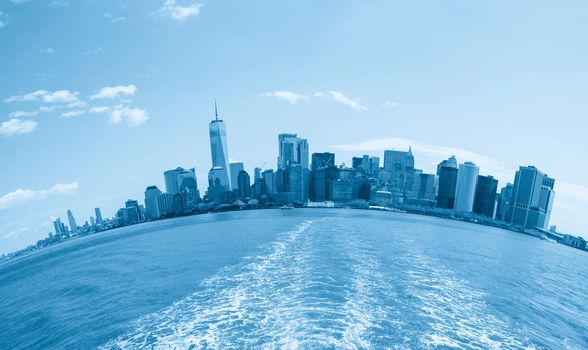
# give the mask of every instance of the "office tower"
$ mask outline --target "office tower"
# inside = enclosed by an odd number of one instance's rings
[[[311,175],[312,181],[312,188],[310,192],[312,196],[311,196],[310,200],[315,202],[332,201],[333,199],[333,184],[336,180],[338,178],[339,170],[336,166],[332,165],[327,165],[313,170]]]
[[[98,208],[95,208],[96,219],[96,223],[99,225],[103,224],[103,219],[100,208],[96,207]]]
[[[419,170],[415,173],[414,178],[412,182],[412,186],[411,190],[408,195],[409,201],[415,204],[430,206],[435,205],[436,201],[436,194],[437,190],[435,184],[435,174],[426,174]]]
[[[388,150],[384,151],[384,170],[389,173],[389,178],[388,182],[394,198],[395,197],[399,196],[406,199],[406,193],[411,189],[414,178],[415,171],[414,164],[414,157],[411,148],[406,152],[402,151]]]
[[[132,224],[136,224],[142,221],[141,218],[141,211],[139,206],[138,201],[129,199],[125,203],[125,207],[124,218],[125,224],[129,225]]]
[[[270,195],[275,193],[276,191],[275,174],[272,169],[268,169],[264,171],[263,170],[262,177],[266,186],[266,193]]]
[[[458,177],[456,187],[455,204],[454,208],[459,211],[472,212],[479,169],[473,162],[466,162],[459,165]]]
[[[363,157],[353,157],[352,160],[352,168],[355,169],[361,169],[363,164]]]
[[[95,218],[92,216],[90,216],[90,224],[91,226],[95,226],[96,224]]]
[[[164,176],[166,191],[168,193],[177,193],[189,190],[196,192],[198,191],[196,175],[195,174],[195,169],[193,168],[187,170],[181,167],[176,167],[178,168],[172,170],[168,170],[164,172]]]
[[[512,196],[512,202],[508,215],[508,222],[527,228],[539,227],[544,228],[548,227],[550,214],[554,196],[553,185],[554,187],[554,179],[549,177],[533,166],[521,166],[515,175]]]
[[[174,194],[170,193],[161,193],[156,196],[157,211],[159,217],[163,217],[168,216],[172,213],[173,213],[173,206]]]
[[[308,169],[308,155],[309,149],[307,140],[297,137],[297,134],[278,134],[278,141],[279,152],[278,161],[278,169],[285,169],[289,165],[298,164],[302,165],[303,168]]]
[[[475,196],[473,208],[473,212],[493,218],[496,204],[496,200],[498,181],[491,176],[478,176],[476,188],[475,192]]]
[[[343,203],[348,202],[352,200],[353,190],[353,183],[351,180],[347,180],[339,178],[334,180],[332,184],[332,201],[334,202]]]
[[[508,214],[510,211],[512,200],[512,196],[513,184],[509,183],[502,188],[500,193],[497,197],[497,201],[496,220],[508,221]]]
[[[53,223],[56,235],[62,235],[67,233],[67,229],[63,223],[62,223],[60,218],[57,218]]]
[[[226,128],[225,124],[222,120],[218,119],[218,112],[215,100],[215,119],[210,122],[209,126],[211,153],[212,163],[212,167],[208,175],[209,187],[216,186],[223,187],[225,191],[229,191],[231,188],[229,172],[227,139]]]
[[[250,189],[250,177],[248,173],[244,170],[241,170],[238,175],[238,181],[237,179],[238,186],[239,198],[242,199],[248,198],[251,196]]]
[[[323,167],[330,166],[334,166],[335,164],[335,153],[325,152],[323,153],[313,153],[312,156],[312,169],[310,170],[314,170]]]
[[[262,177],[261,172],[262,174],[262,169],[258,167],[255,167],[254,170],[254,179],[253,179],[254,181],[258,179],[261,179]]]
[[[446,160],[442,161],[437,168],[437,174],[439,178],[437,200],[437,208],[453,209],[455,204],[456,184],[457,184],[458,170],[457,162],[453,156]]]
[[[230,178],[231,182],[232,190],[238,190],[238,176],[240,171],[244,170],[244,163],[242,162],[234,162],[229,164],[230,170]]]
[[[452,156],[446,160],[444,160],[438,164],[437,169],[437,176],[440,176],[441,174],[441,169],[444,167],[448,167],[458,169],[458,165],[455,156]]]
[[[357,170],[361,170],[365,172],[365,173],[369,173],[370,171],[370,159],[368,155],[364,155],[361,157],[353,157],[352,160],[352,168]]]
[[[378,157],[370,157],[369,160],[369,173],[377,176],[377,174],[379,170],[380,158]]]
[[[145,191],[145,203],[146,213],[147,219],[152,220],[159,218],[161,216],[159,210],[157,200],[158,196],[162,193],[156,186],[148,186]]]
[[[74,233],[77,232],[78,227],[76,223],[75,219],[71,211],[71,210],[68,209],[67,212],[68,220],[70,228],[70,232]]]
[[[301,164],[289,164],[286,168],[284,173],[285,177],[284,191],[283,193],[282,200],[287,203],[299,202],[302,203],[308,201],[308,195],[306,191],[307,187],[305,184],[305,170]]]

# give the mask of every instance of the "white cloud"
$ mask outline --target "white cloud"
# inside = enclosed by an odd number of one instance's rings
[[[17,110],[19,111],[15,111],[9,114],[10,118],[16,118],[27,117],[36,116],[38,113],[38,111],[25,111]]]
[[[395,137],[380,139],[373,139],[361,142],[349,144],[333,145],[332,147],[337,150],[349,152],[380,152],[391,149],[401,149],[405,150],[411,147],[416,159],[424,163],[428,166],[427,170],[431,171],[435,170],[436,164],[452,155],[456,156],[459,162],[471,161],[480,167],[481,173],[491,175],[504,182],[513,182],[515,170],[498,160],[469,151],[457,148],[423,143],[413,140]],[[421,162],[417,167],[423,167]]]
[[[165,0],[161,8],[153,14],[160,15],[158,16],[173,18],[173,19],[182,21],[190,17],[198,15],[203,4],[197,3],[193,3],[187,6],[183,6],[177,5],[176,0]]]
[[[9,0],[13,3],[17,5],[25,3],[30,1],[32,0]]]
[[[281,90],[271,92],[267,92],[261,95],[263,97],[275,97],[286,101],[295,106],[298,102],[303,101],[308,101],[307,97],[297,93],[291,91]]]
[[[100,99],[112,99],[119,96],[119,95],[124,96],[133,96],[137,89],[135,85],[130,85],[124,86],[120,86],[108,87],[104,87],[96,94],[90,97],[91,100]]]
[[[55,53],[56,52],[54,48],[49,47],[49,48],[44,49],[40,51],[41,53],[48,54],[50,55]]]
[[[10,16],[9,16],[5,13],[1,11],[0,12],[0,28],[4,28],[5,27],[9,24],[10,24],[12,20],[11,20]]]
[[[314,94],[314,97],[323,98],[337,102],[347,106],[357,111],[367,111],[368,109],[366,106],[362,105],[359,99],[353,99],[346,96],[342,93],[338,91],[332,90],[326,93],[324,92],[318,92]]]
[[[109,122],[113,124],[117,124],[126,121],[127,124],[131,126],[138,126],[146,122],[149,118],[147,111],[142,109],[136,108],[131,108],[121,105],[119,105],[114,107],[110,113],[110,117]]]
[[[109,13],[104,13],[103,16],[108,19],[113,23],[117,23],[126,20],[126,17],[122,16],[116,16]]]
[[[78,99],[79,92],[71,92],[68,90],[62,90],[52,91],[42,90],[38,90],[28,94],[17,96],[12,96],[4,100],[8,103],[13,102],[42,102],[50,104],[52,103],[59,104],[78,104],[82,102]]]
[[[109,106],[95,106],[97,107],[93,107],[88,111],[91,113],[105,113],[111,110]]]
[[[62,113],[61,117],[66,118],[71,118],[79,116],[85,113],[85,111],[83,110],[74,110],[70,111]]]
[[[84,52],[84,54],[89,55],[97,55],[103,52],[104,50],[105,49],[101,47],[98,47],[91,49]]]
[[[393,108],[398,106],[398,103],[393,101],[387,100],[382,103],[382,107],[387,108]]]
[[[572,199],[588,203],[588,188],[582,186],[566,183],[558,183],[556,180],[555,187],[555,192],[566,197],[572,198]]]
[[[48,189],[40,190],[18,189],[12,192],[6,194],[0,197],[0,209],[11,207],[30,201],[43,199],[55,195],[68,195],[75,194],[79,188],[79,184],[75,181],[70,183],[59,183],[53,186]]]
[[[15,135],[31,133],[33,131],[37,128],[38,124],[37,122],[29,120],[23,120],[14,118],[7,121],[0,123],[0,135],[10,136]]]
[[[52,0],[52,5],[56,7],[66,7],[70,4],[66,1],[64,0],[54,0],[53,2]]]

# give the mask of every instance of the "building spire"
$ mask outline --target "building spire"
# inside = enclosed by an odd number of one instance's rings
[[[214,99],[215,115],[215,119],[218,123],[218,114],[217,105],[216,98]]]

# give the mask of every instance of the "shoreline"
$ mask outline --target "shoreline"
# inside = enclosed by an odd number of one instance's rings
[[[554,241],[559,244],[566,245],[560,242],[559,236],[553,234],[549,236],[549,231],[534,229],[524,229],[505,222],[469,213],[461,212],[450,210],[440,210],[437,208],[432,208],[405,206],[388,207],[384,206],[354,206],[340,204],[342,205],[323,206],[319,205],[315,206],[307,206],[309,205],[287,207],[290,209],[344,209],[361,210],[380,211],[404,214],[410,214],[426,216],[492,227],[526,235],[545,240],[546,238]],[[0,264],[21,259],[43,251],[48,248],[70,242],[74,242],[79,239],[123,228],[154,222],[164,221],[179,218],[208,214],[254,210],[284,210],[279,206],[242,206],[220,205],[218,207],[211,209],[166,217],[155,220],[145,221],[136,224],[112,227],[71,236],[41,246],[33,245],[18,251],[6,254],[0,258]]]

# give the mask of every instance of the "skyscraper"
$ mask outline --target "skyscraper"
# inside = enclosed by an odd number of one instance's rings
[[[478,176],[476,188],[475,192],[475,196],[473,208],[473,212],[493,218],[496,205],[496,200],[498,180],[495,179],[491,176]]]
[[[156,186],[148,186],[145,191],[145,203],[146,215],[149,220],[153,220],[158,218],[161,216],[158,205],[157,201],[158,197],[162,192]]]
[[[62,223],[60,218],[57,218],[53,223],[56,235],[62,235],[68,232],[64,224]]]
[[[251,194],[250,191],[250,177],[248,173],[244,170],[241,170],[238,175],[238,186],[239,198],[242,199],[249,198]]]
[[[100,208],[96,207],[98,208],[95,208],[96,219],[96,223],[99,225],[103,224],[103,219]]]
[[[515,179],[513,187],[512,200],[509,213],[507,214],[509,222],[527,228],[539,227],[542,228],[547,228],[549,224],[549,217],[553,203],[554,193],[553,188],[555,180],[543,173],[533,166],[521,166],[515,175]]]
[[[67,212],[68,220],[70,228],[70,232],[73,233],[77,232],[78,225],[77,227],[77,225],[74,217],[71,211],[71,210],[68,209]]]
[[[244,170],[244,163],[242,162],[234,162],[229,164],[230,170],[230,179],[232,188],[230,189],[234,190],[238,190],[239,186],[238,185],[238,176],[240,171]]]
[[[437,174],[439,178],[437,201],[437,208],[453,209],[455,205],[455,199],[458,171],[457,161],[454,156],[453,156],[448,159],[440,162],[437,168]]]
[[[212,167],[209,172],[208,176],[209,186],[221,186],[228,192],[231,188],[229,171],[227,137],[225,124],[222,120],[218,119],[218,112],[215,100],[215,119],[211,121],[209,125],[210,143],[211,149]]]
[[[472,212],[479,169],[473,162],[466,162],[459,165],[458,177],[456,187],[455,205],[454,208],[459,211]]]
[[[278,134],[278,141],[279,152],[278,161],[278,169],[285,169],[288,165],[295,164],[300,164],[303,168],[308,169],[309,163],[309,157],[308,140],[297,137],[297,134]]]
[[[389,174],[388,182],[394,197],[399,197],[405,200],[407,192],[411,190],[415,172],[414,163],[414,158],[410,146],[407,152],[402,151],[388,150],[384,151],[384,170],[388,172]]]
[[[498,195],[497,202],[496,219],[506,221],[508,220],[508,214],[511,209],[513,184],[509,183],[504,187],[502,188],[500,194]]]

